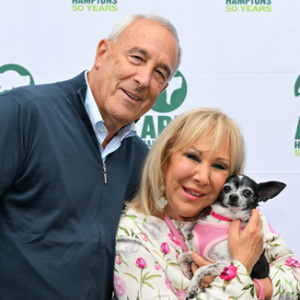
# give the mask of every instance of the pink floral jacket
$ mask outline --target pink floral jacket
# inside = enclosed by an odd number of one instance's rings
[[[120,221],[116,239],[116,248],[114,282],[114,290],[118,299],[130,300],[145,299],[185,299],[187,288],[190,280],[184,276],[177,262],[178,255],[182,253],[182,249],[170,230],[165,221],[152,216],[146,216],[131,209],[126,209]],[[282,240],[280,236],[272,231],[262,213],[265,254],[270,264],[270,277],[273,283],[273,299],[296,299],[300,289],[300,264],[294,255]],[[220,275],[213,281],[209,287],[197,295],[197,299],[241,299],[257,299],[253,283],[245,267],[238,261],[233,259],[230,265],[226,267]],[[187,247],[191,248],[191,233],[196,222],[181,222],[173,220],[176,227],[180,229],[186,240]]]

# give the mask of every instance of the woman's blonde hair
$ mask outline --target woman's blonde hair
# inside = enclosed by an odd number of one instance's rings
[[[229,175],[238,174],[243,173],[245,158],[245,150],[244,141],[240,131],[235,123],[229,117],[219,110],[210,108],[197,108],[184,113],[172,120],[162,132],[154,143],[146,158],[141,177],[139,189],[136,196],[127,206],[146,214],[161,217],[163,212],[159,205],[160,198],[164,195],[164,174],[163,170],[174,150],[180,150],[191,146],[201,139],[205,139],[212,144],[212,151],[216,151],[219,148],[220,144],[225,142],[230,153],[230,158],[231,162],[230,166]]]

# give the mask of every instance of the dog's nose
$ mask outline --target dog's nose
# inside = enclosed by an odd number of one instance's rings
[[[233,205],[237,205],[238,200],[239,198],[237,194],[232,194],[229,196],[230,204]]]

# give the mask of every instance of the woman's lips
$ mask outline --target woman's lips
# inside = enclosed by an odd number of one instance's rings
[[[183,189],[188,199],[193,200],[191,201],[195,201],[204,196],[206,195],[200,191],[194,189],[183,187]]]

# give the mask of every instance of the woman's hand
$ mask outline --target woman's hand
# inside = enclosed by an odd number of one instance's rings
[[[230,226],[228,240],[228,247],[232,257],[236,259],[242,263],[247,269],[251,273],[253,267],[259,258],[263,250],[262,222],[259,213],[255,208],[251,212],[251,216],[249,221],[244,229],[242,233],[240,233],[240,225],[241,221],[237,220],[233,221]]]
[[[191,265],[191,267],[193,274],[197,271],[198,268],[204,266],[212,264],[213,263],[204,259],[204,258],[194,251],[191,251],[191,254],[192,258],[194,261]],[[216,276],[205,276],[201,279],[201,283],[205,288],[214,280]]]

